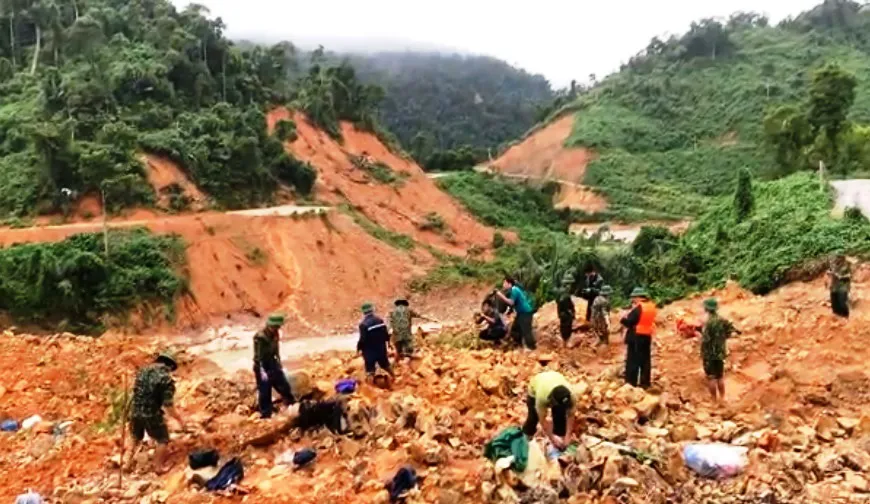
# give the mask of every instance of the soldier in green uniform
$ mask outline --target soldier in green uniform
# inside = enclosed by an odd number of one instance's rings
[[[833,261],[828,274],[829,278],[830,297],[832,310],[836,315],[849,319],[849,297],[851,281],[851,270],[848,262],[844,255],[838,255]]]
[[[412,332],[413,320],[415,318],[431,321],[431,319],[420,314],[409,307],[409,301],[405,298],[396,299],[394,303],[395,309],[390,313],[389,320],[393,339],[399,359],[404,357],[410,359],[415,351],[414,337]]]
[[[702,329],[701,352],[703,367],[707,380],[708,388],[715,401],[723,401],[725,394],[724,373],[724,362],[727,355],[726,340],[734,333],[741,334],[731,322],[719,316],[718,311],[718,300],[711,298],[704,301],[703,305],[707,318]]]
[[[140,369],[137,374],[133,391],[130,427],[134,446],[128,464],[132,462],[138,453],[146,432],[157,444],[154,456],[154,464],[157,472],[166,472],[166,446],[169,441],[169,433],[164,416],[164,409],[180,423],[181,429],[185,430],[184,422],[174,406],[173,401],[175,390],[175,384],[171,375],[177,368],[176,359],[166,352],[159,354],[154,363]]]
[[[604,285],[598,295],[593,302],[591,313],[591,329],[594,335],[598,336],[598,343],[601,345],[609,345],[610,320],[610,312],[611,308],[610,297],[612,293],[612,288],[608,285]]]
[[[265,328],[255,334],[254,339],[254,370],[258,393],[258,405],[262,418],[270,418],[273,412],[272,395],[273,388],[281,395],[286,405],[294,404],[295,399],[291,392],[291,388],[280,362],[279,347],[280,328],[284,322],[284,315],[274,314],[269,317]]]
[[[574,274],[570,271],[564,274],[557,302],[557,312],[559,320],[559,328],[561,337],[563,341],[563,346],[567,347],[573,332],[573,326],[576,314],[575,307],[572,297],[572,288],[574,284]]]

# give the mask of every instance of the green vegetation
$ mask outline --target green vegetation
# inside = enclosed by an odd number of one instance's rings
[[[571,212],[561,212],[553,209],[552,198],[558,186],[550,183],[539,189],[533,187],[515,183],[501,177],[473,172],[463,172],[436,180],[439,186],[461,202],[473,214],[485,224],[492,226],[506,228],[544,228],[556,231],[567,231]]]
[[[360,156],[349,154],[349,158],[355,167],[366,172],[376,181],[383,184],[387,184],[400,187],[410,175],[406,172],[396,172],[387,165],[379,161],[370,159],[364,156]]]
[[[733,193],[740,170],[747,169],[756,177],[769,177],[817,168],[822,160],[833,174],[843,175],[864,169],[870,161],[870,129],[861,125],[870,122],[870,36],[870,11],[849,0],[825,0],[818,8],[772,27],[764,17],[751,13],[737,13],[726,21],[706,20],[693,24],[687,33],[664,40],[655,38],[620,70],[592,88],[578,90],[579,96],[569,108],[579,110],[569,145],[594,147],[601,155],[588,166],[585,183],[600,189],[612,203],[615,211],[638,208],[682,216],[700,216],[717,197]]]
[[[346,204],[339,207],[341,211],[351,216],[356,224],[358,225],[373,237],[398,249],[403,250],[411,250],[415,248],[416,244],[412,238],[406,235],[389,230],[373,222],[351,206]]]
[[[427,169],[436,170],[468,168],[486,157],[486,151],[518,137],[534,124],[539,105],[553,100],[553,93],[547,80],[539,75],[531,75],[492,57],[403,52],[350,56],[362,81],[383,86],[385,93],[379,116],[388,129],[396,133],[401,144]]]
[[[172,236],[156,236],[143,229],[125,231],[110,231],[108,235],[108,256],[104,247],[104,236],[100,233],[74,235],[61,242],[15,245],[0,249],[0,309],[23,322],[49,326],[54,324],[71,329],[100,330],[103,317],[122,313],[142,303],[153,302],[173,303],[176,296],[186,290],[186,282],[177,272],[184,262],[184,245],[180,238]]]
[[[140,151],[163,155],[178,163],[192,180],[221,207],[236,208],[269,202],[280,180],[304,195],[311,191],[317,172],[285,152],[281,144],[296,137],[293,121],[278,122],[274,136],[267,133],[264,112],[274,105],[290,104],[301,109],[333,135],[338,135],[338,120],[349,120],[376,131],[375,110],[384,93],[380,87],[359,83],[350,64],[325,64],[322,50],[313,52],[307,72],[299,73],[296,49],[286,41],[269,47],[240,48],[225,38],[223,21],[209,18],[207,9],[196,4],[179,11],[168,0],[80,0],[72,3],[53,0],[22,0],[8,3],[0,14],[3,31],[0,42],[0,168],[0,215],[23,216],[60,210],[62,187],[81,195],[103,191],[110,210],[153,203],[155,197],[136,153]]]

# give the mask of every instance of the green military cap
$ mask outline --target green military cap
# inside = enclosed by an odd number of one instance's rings
[[[279,327],[283,325],[286,317],[282,314],[276,313],[269,316],[267,322],[267,327]]]
[[[156,356],[155,362],[157,362],[165,365],[174,371],[178,367],[176,359],[173,353],[169,350],[165,350]]]
[[[632,291],[630,295],[631,298],[649,298],[649,294],[648,294],[647,290],[641,287],[635,287]]]
[[[600,293],[607,296],[607,295],[611,295],[613,292],[612,286],[608,285],[604,285],[601,289]]]
[[[372,313],[374,310],[374,305],[369,302],[365,302],[367,303],[363,303],[361,307],[361,311],[365,314]]]
[[[714,298],[709,298],[705,300],[704,299],[703,305],[704,309],[709,312],[713,312],[717,311],[718,307],[718,301]]]

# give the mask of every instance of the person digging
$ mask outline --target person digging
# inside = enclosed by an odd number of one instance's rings
[[[164,416],[164,410],[177,420],[182,431],[186,431],[185,423],[174,406],[175,383],[171,375],[178,367],[175,359],[169,352],[163,352],[156,357],[154,363],[143,367],[137,373],[134,383],[130,418],[130,430],[133,443],[133,449],[125,466],[130,467],[141,448],[145,433],[157,443],[153,461],[156,472],[165,473],[169,468],[166,462],[167,448],[170,438],[168,429]]]
[[[410,360],[413,356],[415,351],[415,345],[413,331],[413,319],[417,318],[431,322],[435,322],[430,318],[426,317],[411,309],[407,298],[401,298],[394,301],[395,308],[390,314],[390,327],[397,354],[397,359],[406,358]]]
[[[553,445],[560,450],[566,449],[571,442],[574,423],[573,409],[576,402],[572,394],[570,384],[562,374],[555,371],[545,371],[534,376],[529,384],[526,402],[528,410],[528,415],[523,427],[524,434],[530,439],[535,435],[539,422],[544,433]]]
[[[706,314],[706,320],[701,331],[701,356],[708,389],[716,402],[724,401],[725,391],[724,375],[725,359],[727,355],[726,341],[733,333],[742,334],[735,328],[731,322],[721,317],[718,313],[718,301],[713,298],[703,301],[703,307]]]
[[[254,363],[253,367],[258,393],[258,405],[261,418],[270,418],[273,412],[272,393],[273,388],[280,394],[284,402],[288,406],[296,402],[287,378],[281,365],[279,350],[280,336],[280,329],[285,320],[284,316],[279,314],[273,314],[267,320],[266,326],[254,335]]]
[[[488,297],[483,301],[480,312],[475,313],[475,322],[480,326],[478,336],[481,340],[486,341],[493,342],[496,346],[500,346],[501,342],[508,332],[503,316],[494,305],[494,300]]]
[[[375,314],[374,306],[370,303],[364,303],[361,308],[364,316],[359,325],[359,339],[357,345],[357,350],[363,356],[367,383],[374,383],[375,376],[378,366],[390,376],[390,384],[395,378],[388,356],[389,334],[385,322]]]

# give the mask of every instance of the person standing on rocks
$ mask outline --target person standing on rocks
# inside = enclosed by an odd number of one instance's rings
[[[505,291],[509,292],[509,296],[499,290],[494,291],[498,298],[510,306],[516,313],[515,318],[511,327],[511,332],[517,344],[523,344],[527,350],[534,350],[536,346],[535,336],[533,332],[533,317],[534,311],[533,306],[525,290],[521,288],[514,278],[506,275],[503,282],[503,287]]]
[[[621,324],[626,328],[625,344],[627,349],[626,358],[626,382],[631,385],[647,388],[651,385],[651,344],[655,329],[655,323],[657,308],[654,302],[650,301],[649,295],[645,289],[638,287],[631,292],[632,308],[621,320]]]
[[[731,322],[719,316],[718,311],[718,300],[711,298],[704,301],[703,305],[707,318],[702,329],[701,352],[703,367],[707,380],[707,386],[714,400],[718,402],[724,400],[725,393],[724,374],[724,362],[727,355],[726,340],[734,333],[740,333]]]
[[[158,473],[166,472],[166,451],[170,438],[164,415],[164,409],[179,422],[182,431],[186,430],[185,423],[174,406],[175,383],[171,375],[178,367],[175,358],[167,351],[156,356],[155,362],[140,369],[137,373],[133,390],[130,424],[130,431],[134,446],[126,465],[131,465],[139,451],[146,432],[157,444],[153,460],[155,468]]]
[[[576,315],[576,309],[572,297],[572,287],[574,283],[574,277],[572,273],[568,271],[563,278],[558,300],[557,301],[557,310],[559,321],[559,328],[564,347],[567,347],[573,332],[573,327]]]
[[[432,320],[422,315],[410,308],[407,298],[401,298],[394,301],[395,308],[390,314],[390,327],[397,353],[397,358],[406,358],[411,359],[415,350],[415,346],[413,332],[413,319],[417,318],[430,321]]]
[[[841,317],[848,318],[850,314],[849,305],[849,297],[851,282],[851,269],[845,256],[841,254],[837,256],[832,262],[831,267],[828,273],[829,279],[830,298],[833,313]]]
[[[390,364],[388,355],[389,333],[385,322],[375,314],[374,306],[370,303],[364,303],[361,308],[364,316],[359,325],[359,338],[356,350],[362,354],[368,382],[373,382],[376,371],[379,367],[389,374],[392,381],[395,377]]]
[[[273,412],[272,393],[273,388],[281,395],[285,405],[293,404],[295,400],[289,383],[280,362],[279,346],[280,336],[280,329],[285,320],[283,315],[274,314],[269,317],[265,328],[255,334],[254,339],[254,364],[253,368],[257,385],[259,410],[262,418],[270,418]]]
[[[592,310],[592,306],[601,289],[604,284],[604,280],[597,271],[594,266],[589,266],[586,271],[584,288],[582,292],[582,298],[587,301],[585,319],[587,322],[591,322]]]
[[[608,285],[604,285],[592,304],[591,323],[591,328],[593,335],[598,336],[598,345],[609,345],[610,322],[610,312],[611,308],[610,297],[612,293],[612,288]]]
[[[557,449],[564,450],[570,444],[574,423],[573,409],[576,402],[571,391],[571,386],[567,380],[562,374],[555,371],[545,371],[534,376],[529,383],[527,401],[528,415],[523,427],[524,434],[530,438],[535,435],[539,422],[546,436]],[[548,412],[551,420],[548,420]]]

